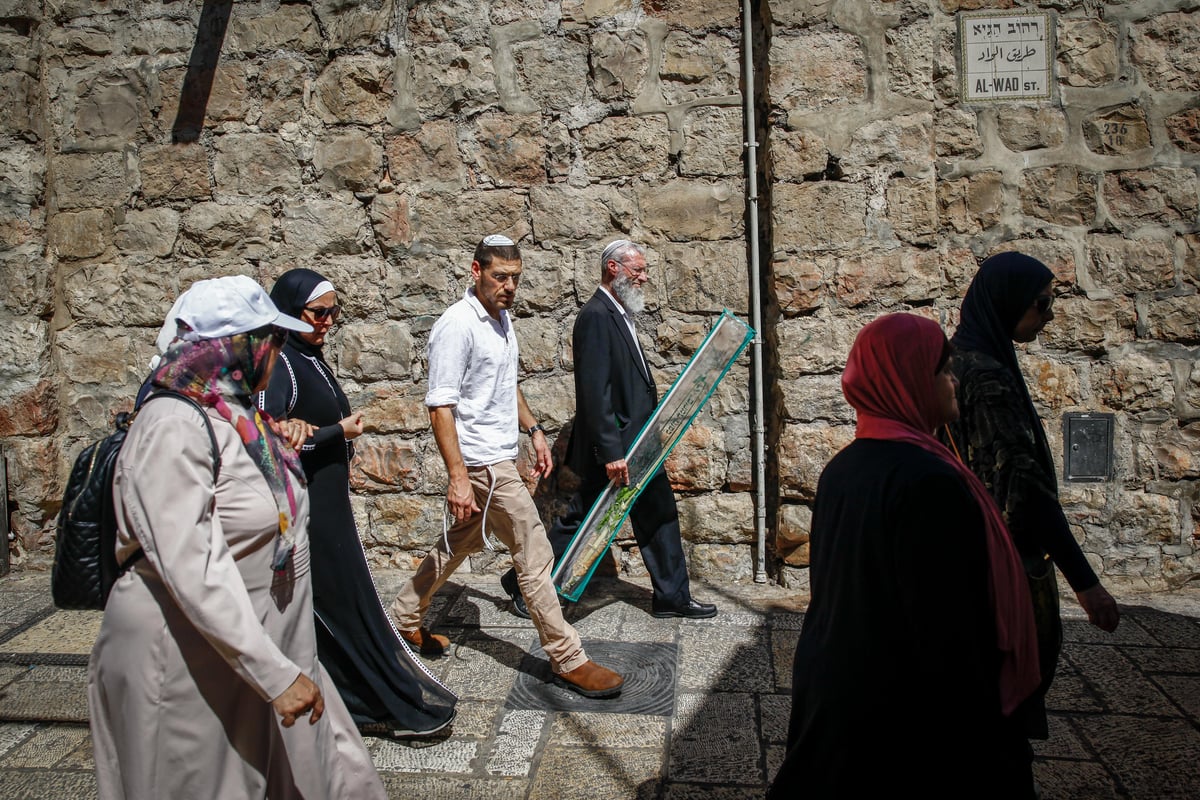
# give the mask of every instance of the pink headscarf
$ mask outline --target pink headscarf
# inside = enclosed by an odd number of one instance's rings
[[[954,467],[983,512],[989,567],[989,592],[994,614],[998,648],[1001,652],[1000,693],[1002,711],[1007,717],[1040,683],[1032,603],[1023,566],[999,510],[981,481],[930,433],[942,422],[934,378],[947,346],[946,336],[935,322],[915,315],[898,313],[884,316],[865,326],[857,335],[841,380],[844,396],[857,413],[856,437],[913,443]]]

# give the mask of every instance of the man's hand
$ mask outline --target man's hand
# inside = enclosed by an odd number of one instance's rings
[[[462,522],[481,511],[475,501],[473,488],[467,475],[465,473],[450,478],[447,494],[447,502],[452,515],[457,522]]]
[[[339,421],[343,432],[344,438],[347,440],[353,440],[364,433],[363,412],[357,412]]]
[[[1120,614],[1115,600],[1101,584],[1097,584],[1089,589],[1076,593],[1077,599],[1086,612],[1090,623],[1104,631],[1111,633],[1118,627]]]
[[[316,723],[324,713],[324,701],[319,688],[302,672],[289,687],[271,702],[274,710],[282,716],[281,724],[286,728],[293,726],[299,717],[311,712],[310,725]]]
[[[616,461],[607,463],[605,467],[607,475],[610,481],[616,481],[618,485],[623,486],[628,484],[629,480],[628,466],[624,459],[620,459]]]
[[[546,435],[543,431],[539,430],[532,435],[532,442],[536,458],[532,473],[535,477],[548,477],[552,470],[553,465],[552,458]]]

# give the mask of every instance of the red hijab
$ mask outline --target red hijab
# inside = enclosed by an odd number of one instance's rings
[[[909,442],[935,455],[955,468],[983,512],[989,565],[989,592],[994,613],[998,647],[1002,654],[1000,693],[1002,712],[1007,716],[1038,687],[1040,680],[1032,605],[1025,572],[999,510],[981,481],[930,433],[942,423],[934,379],[949,345],[938,324],[916,315],[899,313],[881,317],[863,328],[855,339],[842,379],[843,394],[857,413],[856,437]]]

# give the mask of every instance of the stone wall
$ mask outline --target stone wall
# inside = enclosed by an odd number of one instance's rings
[[[749,316],[748,235],[763,245],[771,574],[803,584],[809,504],[820,467],[853,433],[836,379],[856,329],[879,312],[910,307],[950,325],[978,258],[1013,245],[1044,258],[1060,278],[1058,320],[1024,358],[1056,448],[1063,411],[1113,411],[1117,416],[1117,479],[1063,487],[1083,547],[1106,574],[1159,586],[1200,573],[1197,552],[1200,264],[1196,165],[1200,164],[1200,13],[1195,2],[1041,2],[1057,22],[1054,99],[1043,104],[972,106],[958,102],[954,15],[981,3],[925,0],[754,3],[761,230],[745,230],[740,3],[712,0],[465,0],[168,1],[0,0],[0,274],[6,287],[0,309],[0,439],[8,464],[13,564],[39,568],[49,559],[61,482],[74,452],[131,402],[171,298],[198,277],[247,273],[265,284],[295,265],[322,270],[339,287],[346,312],[327,349],[351,398],[369,422],[352,475],[359,528],[374,563],[411,566],[440,530],[444,472],[423,411],[425,341],[433,321],[464,289],[474,242],[496,231],[520,241],[526,259],[517,312],[525,394],[562,454],[574,407],[569,336],[573,315],[598,282],[598,251],[608,239],[627,236],[648,245],[652,290],[642,340],[664,391],[724,306]],[[750,358],[743,355],[670,461],[694,573],[726,580],[751,577],[754,524]],[[546,514],[554,513],[570,480],[536,487]],[[624,540],[621,565],[642,569]]]

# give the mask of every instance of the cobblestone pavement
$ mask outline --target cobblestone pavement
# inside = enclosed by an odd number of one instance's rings
[[[456,575],[436,600],[428,621],[455,642],[450,656],[426,662],[460,697],[459,714],[449,735],[436,741],[407,742],[370,738],[366,741],[391,797],[557,800],[642,798],[735,800],[761,797],[782,756],[789,705],[790,662],[802,620],[803,600],[770,585],[693,585],[698,598],[720,604],[720,616],[704,621],[655,620],[647,613],[650,593],[645,581],[599,580],[569,613],[593,655],[626,671],[627,687],[618,701],[588,701],[542,682],[546,669],[531,625],[511,615],[495,576]],[[1045,798],[1200,798],[1200,590],[1180,593],[1120,596],[1124,617],[1117,633],[1109,636],[1086,625],[1077,606],[1065,606],[1067,643],[1052,697],[1051,739],[1037,745],[1036,774]],[[95,798],[85,694],[85,660],[99,623],[98,613],[54,611],[44,573],[0,578],[0,799]],[[395,573],[376,576],[383,596],[390,597],[405,576]]]

